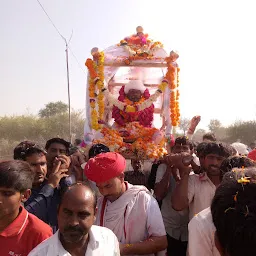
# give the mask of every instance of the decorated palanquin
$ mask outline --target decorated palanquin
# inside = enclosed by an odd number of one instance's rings
[[[148,34],[144,34],[143,28],[140,26],[136,28],[136,33],[123,39],[119,43],[101,51],[96,47],[91,50],[92,58],[86,60],[85,64],[88,69],[86,104],[87,117],[85,127],[85,135],[84,139],[85,145],[100,143],[104,144],[114,151],[121,153],[127,158],[152,159],[157,159],[162,157],[166,154],[165,143],[167,139],[171,136],[172,129],[178,125],[180,116],[179,103],[179,68],[176,61],[179,56],[174,50],[167,54],[163,47],[162,43],[149,38]]]

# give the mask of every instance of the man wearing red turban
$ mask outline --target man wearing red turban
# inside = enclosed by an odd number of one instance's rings
[[[124,172],[126,165],[126,161],[120,154],[113,152],[101,153],[95,157],[90,159],[85,167],[85,174],[87,178],[95,182],[99,190],[103,197],[99,198],[97,205],[98,209],[96,220],[96,225],[104,226],[112,230],[117,237],[120,243],[120,249],[121,255],[152,255],[159,253],[156,255],[165,255],[165,250],[167,246],[167,242],[165,230],[160,210],[156,201],[144,186],[134,186],[124,181]]]
[[[252,150],[250,153],[249,151],[248,158],[250,158],[252,160],[256,161],[256,149]]]

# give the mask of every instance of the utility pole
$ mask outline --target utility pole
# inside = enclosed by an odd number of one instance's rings
[[[68,50],[69,46],[68,45],[71,40],[73,33],[73,29],[69,40],[68,43],[66,39],[63,35],[62,35],[50,17],[39,0],[37,0],[38,3],[47,17],[50,22],[55,29],[56,31],[59,35],[64,41],[66,46],[66,61],[67,77],[68,95],[68,99],[69,117],[69,131],[70,141],[72,144],[72,138],[71,121],[71,110],[70,93],[70,89],[69,72],[69,59]]]
[[[69,58],[68,51],[68,44],[65,38],[64,38],[66,46],[66,65],[67,75],[67,79],[68,95],[68,101],[69,117],[69,131],[70,141],[72,144],[72,137],[71,120],[71,110],[70,93],[70,87],[69,70],[69,60],[68,56]]]

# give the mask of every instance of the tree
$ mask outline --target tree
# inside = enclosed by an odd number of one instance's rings
[[[216,119],[211,119],[209,124],[208,127],[211,132],[216,133],[218,130],[219,129],[223,126],[222,125],[220,121]]]
[[[39,110],[39,114],[38,112],[39,117],[44,118],[48,118],[57,115],[63,114],[67,112],[68,110],[68,105],[62,102],[63,101],[59,101],[57,102],[51,102],[45,105],[45,108]]]
[[[180,121],[179,128],[183,131],[183,135],[185,135],[188,129],[190,124],[190,120],[187,118],[181,118]]]
[[[34,141],[42,146],[44,146],[47,140],[54,137],[60,137],[69,140],[69,117],[67,113],[53,115],[47,118],[40,118],[37,116],[30,115],[16,116],[10,116],[0,117],[0,161],[3,160],[12,159],[13,155],[13,150],[21,141],[28,140]],[[71,114],[71,119],[72,131],[77,138],[83,138],[84,128],[84,124],[85,122],[82,111],[73,111]]]
[[[203,135],[207,132],[203,129],[200,129],[196,130],[196,131],[193,136],[193,138],[192,136],[193,141],[200,142],[202,141]]]
[[[227,128],[227,132],[228,140],[231,144],[239,139],[242,143],[244,143],[248,145],[252,142],[256,140],[256,121],[250,121],[244,122],[240,121],[233,124]]]

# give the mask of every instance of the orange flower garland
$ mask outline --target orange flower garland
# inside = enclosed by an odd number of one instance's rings
[[[180,94],[179,92],[179,88],[178,90],[179,86],[179,73],[180,69],[181,68],[177,67],[177,82],[176,97],[176,111],[177,121],[179,125],[180,115],[179,99]]]
[[[93,141],[93,144],[101,143],[109,147],[111,151],[115,151],[121,153],[129,152],[134,155],[142,159],[158,159],[164,156],[167,152],[164,147],[165,139],[163,136],[162,140],[157,144],[151,139],[155,136],[153,135],[159,130],[155,128],[146,128],[142,126],[139,123],[135,122],[133,123],[128,123],[125,128],[130,135],[129,137],[125,137],[125,139],[134,139],[135,141],[131,144],[124,143],[123,138],[120,134],[119,131],[105,127],[102,128],[101,133],[103,137],[99,139]]]
[[[102,91],[104,87],[104,53],[100,51],[98,61],[98,65],[91,59],[87,59],[85,65],[87,66],[89,73],[90,76],[89,81],[89,95],[90,99],[91,115],[91,123],[92,129],[96,130],[100,130],[99,120],[102,120],[104,115],[104,95]],[[97,113],[96,106],[96,96],[97,98],[98,107],[98,111]],[[98,92],[99,92],[97,97],[96,91],[96,87],[97,85]],[[96,68],[98,70],[98,74],[96,70]]]
[[[114,151],[118,152],[118,151],[123,145],[123,139],[120,135],[118,131],[105,127],[103,127],[101,131],[103,138],[98,139],[93,141],[93,144],[95,144],[99,143],[103,144],[107,146],[112,150],[110,151]]]
[[[97,130],[99,129],[99,127],[97,115],[95,97],[95,79],[97,79],[97,73],[95,70],[94,64],[93,60],[89,59],[87,59],[85,64],[87,67],[90,75],[89,82],[89,96],[90,100],[91,116],[91,125],[92,129]]]
[[[176,127],[179,123],[180,114],[179,105],[179,92],[177,89],[177,88],[179,85],[179,78],[178,74],[179,72],[179,68],[177,68],[177,76],[176,73],[176,67],[173,66],[169,58],[167,58],[168,69],[166,75],[167,80],[168,78],[169,83],[169,87],[171,91],[170,96],[170,110],[171,114],[170,114],[172,126]],[[176,80],[175,78],[176,75]]]
[[[97,82],[98,92],[99,90],[98,99],[98,112],[99,120],[103,120],[104,112],[104,95],[102,91],[102,90],[104,87],[104,52],[100,52],[99,54],[98,65],[98,70],[99,80]]]

